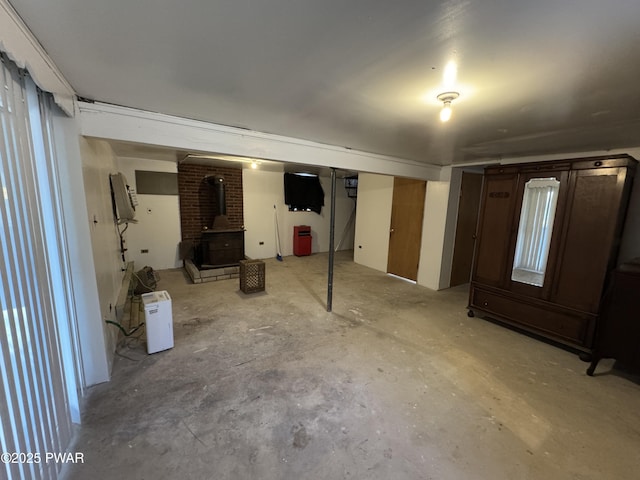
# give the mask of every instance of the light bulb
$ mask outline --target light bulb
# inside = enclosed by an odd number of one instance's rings
[[[440,119],[442,122],[446,122],[450,119],[452,114],[451,103],[449,102],[445,102],[443,107],[440,113]]]
[[[453,92],[445,92],[438,95],[437,98],[438,100],[443,102],[443,107],[440,113],[440,120],[443,122],[447,122],[451,118],[452,112],[451,105],[452,101],[458,98],[460,93],[451,91]]]
[[[257,164],[255,161],[251,163],[251,168],[253,169],[257,169]]]

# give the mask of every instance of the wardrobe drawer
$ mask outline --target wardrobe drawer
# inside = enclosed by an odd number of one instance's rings
[[[552,304],[549,309],[544,306],[523,302],[522,299],[515,299],[508,296],[494,293],[474,288],[472,296],[471,307],[486,312],[490,316],[494,315],[497,319],[509,322],[535,332],[542,333],[576,344],[588,347],[586,339],[590,319],[578,314],[554,309]]]

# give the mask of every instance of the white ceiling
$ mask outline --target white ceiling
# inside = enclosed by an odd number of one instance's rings
[[[399,0],[181,0],[9,0],[81,97],[110,103],[341,146],[433,164],[446,164],[517,156],[615,149],[640,146],[640,0]],[[452,59],[459,65],[455,89],[461,93],[449,124],[439,122],[437,94],[443,91],[443,67]]]

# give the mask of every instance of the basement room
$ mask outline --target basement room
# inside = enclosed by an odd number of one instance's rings
[[[622,0],[605,5],[594,1],[484,3],[423,1],[350,3],[274,0],[267,2],[133,2],[0,0],[1,225],[0,323],[0,479],[16,480],[227,479],[621,479],[640,469],[640,170],[639,3]]]

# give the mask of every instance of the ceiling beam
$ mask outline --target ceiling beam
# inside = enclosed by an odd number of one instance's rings
[[[208,152],[299,164],[430,180],[438,180],[440,176],[440,166],[355,150],[347,148],[227,126],[107,104],[78,101],[81,134],[85,136],[165,147],[194,152]]]

